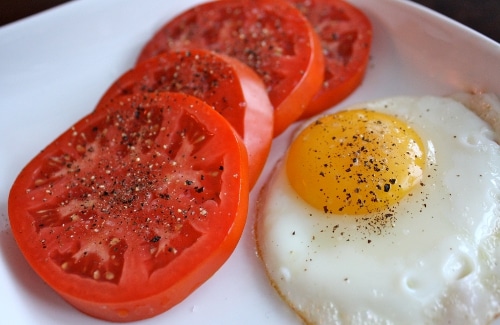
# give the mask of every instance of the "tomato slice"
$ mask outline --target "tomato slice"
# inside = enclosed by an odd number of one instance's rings
[[[77,308],[92,316],[112,321],[133,321],[153,316],[168,309],[182,300],[212,275],[229,257],[240,238],[245,222],[248,204],[247,154],[243,144],[227,121],[201,100],[185,94],[163,92],[152,94],[147,93],[120,97],[116,100],[101,104],[106,106],[85,117],[50,144],[23,169],[11,189],[8,204],[9,217],[14,236],[22,252],[35,271],[56,291]]]
[[[325,65],[323,86],[311,101],[303,114],[302,118],[310,117],[335,105],[352,93],[362,82],[368,64],[372,39],[372,28],[370,20],[362,11],[345,1],[341,0],[287,0],[292,3],[306,16],[313,26],[321,39],[325,61]]]
[[[274,122],[274,136],[279,135],[293,122],[299,118],[309,102],[321,86],[324,66],[320,40],[305,17],[292,4],[279,0],[222,0],[201,4],[182,13],[164,25],[147,43],[138,58],[138,63],[164,52],[175,49],[183,49],[204,48],[236,58],[253,68],[263,80],[267,88],[270,100],[275,109]]]
[[[109,101],[112,97],[139,92],[170,91],[181,92],[195,96],[205,101],[213,107],[228,120],[242,138],[246,146],[249,158],[249,177],[250,189],[255,184],[266,162],[270,149],[273,137],[273,107],[268,98],[265,87],[261,79],[251,68],[237,60],[224,55],[201,49],[194,49],[185,51],[166,52],[160,55],[144,61],[118,78],[103,96],[101,102]]]

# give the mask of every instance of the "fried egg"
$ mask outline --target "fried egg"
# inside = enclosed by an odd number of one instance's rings
[[[258,252],[271,282],[283,300],[308,324],[489,324],[500,312],[500,149],[491,126],[460,103],[450,98],[425,96],[421,97],[397,97],[368,102],[309,121],[295,136],[285,156],[279,161],[259,197],[255,229]]]

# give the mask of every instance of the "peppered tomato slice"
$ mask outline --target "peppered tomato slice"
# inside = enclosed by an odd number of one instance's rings
[[[205,101],[226,118],[242,138],[247,150],[249,158],[249,185],[251,189],[255,184],[266,162],[270,149],[273,137],[273,107],[269,100],[265,87],[260,77],[249,67],[238,60],[211,51],[199,49],[166,52],[140,63],[117,79],[106,92],[100,102],[105,102],[116,96],[141,92],[171,91],[181,92],[195,96]]]
[[[78,309],[92,316],[112,321],[133,321],[153,316],[174,306],[210,277],[228,258],[239,240],[246,218],[248,202],[247,157],[244,146],[227,121],[201,100],[184,93],[163,93],[124,96],[117,100],[101,104],[106,106],[83,118],[40,152],[20,173],[10,191],[8,209],[12,232],[24,256],[41,278]]]
[[[138,59],[138,63],[155,56],[162,52],[178,49],[204,48],[236,58],[253,68],[263,80],[267,88],[270,100],[275,109],[274,122],[274,136],[279,135],[293,122],[298,119],[312,98],[321,86],[324,66],[320,40],[305,17],[290,3],[280,0],[221,0],[200,4],[178,15],[164,25],[146,44]]]
[[[372,25],[367,16],[360,10],[346,1],[340,0],[287,0],[296,6],[308,19],[320,37],[325,61],[324,78],[322,87],[311,101],[303,114],[302,118],[310,117],[336,104],[345,98],[355,90],[363,80],[369,60],[370,51],[372,40]]]

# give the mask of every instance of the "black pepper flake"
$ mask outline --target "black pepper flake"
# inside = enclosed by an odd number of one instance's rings
[[[170,195],[169,194],[165,194],[161,193],[159,195],[160,198],[168,200],[170,199]]]
[[[150,242],[154,243],[158,242],[161,238],[160,236],[154,236],[150,241]]]
[[[390,190],[390,184],[385,184],[384,187],[384,192],[389,192]]]

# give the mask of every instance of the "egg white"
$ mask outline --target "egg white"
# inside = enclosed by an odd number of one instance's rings
[[[461,104],[450,98],[429,97],[398,97],[364,103],[347,109],[365,108],[391,114],[406,122],[417,131],[426,145],[427,163],[422,183],[393,208],[392,217],[385,217],[384,212],[372,215],[356,216],[331,216],[313,208],[300,198],[288,183],[283,159],[279,162],[259,198],[255,231],[259,254],[273,285],[281,296],[307,323],[322,324],[487,324],[500,312],[500,147],[494,140],[495,134],[490,126]]]

